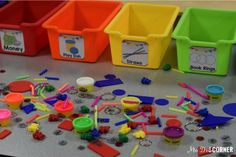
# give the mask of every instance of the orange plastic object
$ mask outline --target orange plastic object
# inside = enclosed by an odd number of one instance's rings
[[[17,55],[22,55],[33,56],[37,54],[40,50],[48,44],[47,31],[42,27],[42,23],[55,12],[61,7],[65,4],[65,1],[60,0],[54,1],[41,1],[33,0],[35,1],[27,0],[22,1],[18,0],[17,1],[13,1],[1,9],[0,10],[0,52],[5,53]]]
[[[67,103],[66,107],[64,107],[64,103],[66,102],[62,101],[57,101],[54,105],[54,107],[57,112],[62,114],[66,116],[67,117],[69,117],[71,115],[74,108],[74,104],[70,101],[68,101],[68,105]]]
[[[121,2],[113,1],[72,1],[69,2],[55,14],[44,23],[43,27],[47,29],[48,33],[51,50],[52,58],[56,59],[87,62],[96,62],[104,50],[108,45],[109,41],[108,39],[108,35],[104,33],[104,30],[107,25],[121,8],[122,4]]]
[[[20,105],[23,103],[24,99],[24,98],[23,94],[19,93],[11,93],[7,94],[4,98],[4,102],[10,107],[8,108],[15,109],[19,109]]]

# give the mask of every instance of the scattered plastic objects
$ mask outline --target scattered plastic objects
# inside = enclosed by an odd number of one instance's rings
[[[94,140],[94,139],[91,133],[89,132],[85,133],[81,133],[80,135],[80,139],[90,141]]]
[[[169,103],[170,102],[166,99],[156,99],[155,102],[155,104],[162,106],[168,105]]]
[[[117,96],[122,96],[126,94],[126,91],[122,89],[116,89],[112,91],[113,94]]]
[[[110,121],[110,119],[108,118],[97,118],[97,121],[100,123],[109,123]]]
[[[123,84],[123,81],[121,79],[115,78],[117,79],[113,79],[101,80],[95,82],[94,86],[99,87],[104,87],[116,85]]]
[[[23,110],[26,114],[32,113],[30,112],[36,111],[36,109],[33,103],[32,105],[30,102],[30,104],[23,106],[20,107],[22,111]]]
[[[163,134],[165,138],[165,141],[170,144],[179,144],[181,141],[181,139],[184,135],[184,130],[182,128],[174,126],[170,126],[172,127],[167,127],[163,129]]]
[[[132,150],[130,154],[130,157],[134,157],[136,154],[139,148],[139,145],[137,143]]]
[[[35,131],[39,130],[39,124],[37,123],[31,123],[27,128],[28,131],[32,133],[37,132]]]
[[[83,133],[87,132],[93,128],[94,123],[92,119],[88,117],[81,117],[74,119],[72,122],[72,123],[75,129],[78,133]]]
[[[93,78],[89,77],[81,77],[77,79],[76,82],[76,83],[78,87],[78,89],[82,89],[81,88],[85,89],[85,92],[92,92],[93,90],[94,85],[95,81]]]
[[[4,139],[12,133],[10,130],[6,129],[4,129],[4,130],[0,132],[0,139],[3,140]]]
[[[82,105],[80,108],[80,112],[84,114],[91,112],[90,111],[90,110],[86,105]]]
[[[127,124],[129,128],[134,129],[136,129],[138,125],[136,122],[129,121]]]
[[[166,126],[171,127],[172,126],[181,127],[182,126],[182,122],[180,120],[176,119],[170,119],[166,121]]]
[[[139,98],[139,99],[141,102],[141,104],[153,104],[154,100],[154,97],[148,96],[132,95],[128,95],[128,96],[135,97]]]
[[[110,126],[99,126],[99,133],[104,134],[108,133],[110,129]]]
[[[113,148],[101,141],[100,140],[96,140],[96,141],[89,143],[87,147],[98,154],[103,157],[115,157],[121,154],[120,153],[120,152]]]
[[[122,106],[125,111],[138,111],[139,105],[140,105],[140,101],[139,98],[129,96],[127,97],[123,97],[120,101]]]
[[[0,109],[0,127],[4,127],[9,126],[11,119],[11,115],[12,115],[10,110],[6,109]]]
[[[196,139],[198,141],[203,141],[205,138],[202,136],[197,136]]]
[[[150,85],[152,81],[153,80],[148,79],[150,78],[143,77],[141,80],[141,83],[145,85]]]
[[[48,69],[45,69],[39,72],[39,76],[41,76],[47,73],[48,71]]]
[[[44,88],[46,92],[51,92],[55,90],[55,87],[52,85],[47,84],[46,86],[45,84],[45,88]]]
[[[166,64],[161,68],[165,71],[168,71],[172,69],[170,68],[172,68],[170,64]]]
[[[215,127],[221,125],[222,125],[233,119],[233,117],[227,117],[219,116],[215,116],[211,114],[208,114],[202,121],[200,124],[200,126],[206,126]]]
[[[208,100],[209,99],[208,96],[195,89],[194,87],[190,86],[189,85],[185,83],[180,82],[178,83],[181,87],[186,88],[193,92],[197,95],[203,98],[204,99]]]
[[[33,83],[29,81],[24,80],[20,80],[18,81],[14,81],[9,83],[8,85],[9,91],[14,92],[22,93],[26,92],[31,91],[31,87],[29,86],[33,86]]]
[[[207,95],[208,97],[210,102],[213,103],[217,103],[221,101],[224,93],[224,87],[221,85],[208,85],[205,89],[206,93],[207,91]]]
[[[230,103],[223,106],[223,111],[227,114],[231,116],[235,116],[236,118],[236,103]]]
[[[58,77],[50,77],[46,76],[45,78],[48,80],[59,81],[61,79]]]
[[[133,136],[137,139],[144,139],[146,137],[146,133],[144,131],[140,130],[135,132],[134,131]]]
[[[65,120],[59,124],[58,127],[58,128],[69,131],[72,131],[74,128],[72,124],[72,121],[68,120]]]
[[[40,140],[38,141],[44,140],[46,136],[40,131],[38,129],[37,131],[32,134],[34,135],[32,135],[35,140]]]
[[[128,138],[126,135],[127,134],[119,134],[118,137],[119,142],[126,143],[127,143],[129,139]]]
[[[127,124],[123,124],[119,130],[118,132],[121,134],[128,134],[131,130],[130,126],[129,128]]]

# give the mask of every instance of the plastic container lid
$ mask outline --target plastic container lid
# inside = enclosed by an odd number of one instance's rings
[[[19,93],[11,93],[7,94],[4,98],[4,101],[7,103],[19,103],[24,101],[24,97],[23,94]]]
[[[4,120],[10,118],[11,116],[11,111],[7,109],[0,109],[0,120]]]
[[[221,85],[208,85],[205,90],[206,90],[206,92],[210,94],[214,94],[219,95],[224,93],[224,87]]]
[[[65,112],[73,110],[74,106],[74,104],[70,101],[68,101],[68,103],[66,107],[64,108],[63,109],[63,104],[66,102],[63,101],[57,101],[54,105],[55,110],[59,112]]]
[[[93,78],[89,77],[81,77],[77,79],[76,82],[78,86],[87,86],[94,85],[95,81]]]
[[[163,135],[169,138],[181,138],[184,134],[184,130],[182,128],[174,126],[170,126],[172,127],[168,127],[164,128],[163,133]]]
[[[74,128],[79,131],[87,131],[93,127],[93,120],[91,118],[85,117],[80,117],[75,119],[74,119],[72,123],[73,123]]]

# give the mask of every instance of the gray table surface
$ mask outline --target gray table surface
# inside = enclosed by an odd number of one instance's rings
[[[72,85],[75,85],[75,81],[78,77],[89,76],[97,80],[104,79],[104,74],[112,73],[123,80],[125,84],[101,88],[92,93],[96,95],[100,95],[106,92],[110,92],[117,88],[125,89],[127,93],[140,95],[153,96],[156,98],[165,98],[166,95],[175,95],[180,96],[185,95],[186,90],[178,86],[177,81],[186,82],[203,91],[208,84],[222,84],[225,88],[225,94],[222,102],[218,104],[214,104],[206,106],[202,105],[200,107],[207,107],[212,114],[218,115],[227,116],[222,110],[222,106],[227,103],[236,102],[236,82],[236,63],[235,50],[233,52],[229,75],[226,77],[192,74],[183,74],[173,71],[169,72],[165,72],[161,70],[153,70],[141,69],[113,66],[110,60],[109,47],[104,53],[97,63],[66,62],[66,61],[53,60],[49,54],[49,49],[45,48],[37,57],[28,57],[0,54],[0,69],[5,69],[6,73],[0,73],[0,82],[9,82],[14,80],[18,75],[30,75],[29,81],[40,76],[37,75],[42,69],[49,68],[48,76],[55,76],[60,77],[60,81],[48,81],[59,88],[63,83],[68,82]],[[74,157],[78,156],[83,157],[99,156],[87,148],[83,151],[76,149],[80,145],[87,146],[87,142],[80,139],[72,132],[66,131],[60,136],[55,136],[52,132],[56,129],[59,122],[51,123],[46,120],[40,120],[41,131],[46,134],[47,138],[43,141],[38,142],[33,139],[30,133],[25,129],[18,128],[16,123],[13,122],[8,128],[12,131],[12,134],[4,140],[0,140],[0,154],[22,157]],[[193,133],[185,130],[185,135],[180,145],[170,145],[163,142],[163,137],[159,136],[147,136],[147,138],[153,142],[150,147],[140,147],[136,155],[138,157],[152,157],[155,152],[159,153],[168,157],[180,157],[197,156],[197,153],[187,153],[190,147],[205,146],[222,146],[221,136],[226,135],[230,135],[233,146],[236,146],[236,137],[235,131],[236,121],[232,120],[229,124],[219,129],[219,131],[214,130],[208,131],[201,131]],[[133,138],[132,133],[128,135],[130,140],[121,147],[112,146],[121,152],[120,156],[125,157],[129,156],[132,149],[139,141]],[[122,114],[111,116],[100,111],[99,117],[107,117],[111,118],[110,127],[111,125],[111,133],[102,136],[105,138],[116,136],[119,128],[114,126],[113,123],[124,119]],[[166,54],[163,63],[170,63],[176,66],[176,50],[173,42]],[[157,114],[170,113],[174,113],[169,111],[167,107],[174,106],[178,100],[171,99],[168,106],[157,106]],[[16,117],[21,117],[25,120],[29,117],[38,112],[33,112],[27,115],[18,109]],[[139,80],[144,76],[149,78],[153,81],[151,85],[142,85]],[[166,119],[162,118],[162,128],[158,128],[156,124],[147,128],[151,130],[161,131],[165,125]],[[217,138],[217,143],[213,145],[208,143],[209,138]],[[178,114],[179,119],[184,123],[188,122],[184,119],[188,116]],[[199,142],[195,140],[196,136],[204,136],[206,140]],[[57,145],[60,140],[65,140],[69,143],[64,146]],[[83,105],[88,105],[93,101],[85,99]],[[200,101],[198,96],[192,94],[193,100]],[[0,108],[5,108],[6,104],[0,103]],[[75,112],[78,111],[78,107],[82,104],[76,104]],[[121,97],[117,97],[115,101],[118,102]],[[215,156],[218,154],[212,154],[208,156]],[[47,96],[55,94],[47,94]]]

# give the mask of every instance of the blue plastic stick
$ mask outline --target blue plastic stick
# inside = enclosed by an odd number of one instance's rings
[[[118,126],[129,122],[129,120],[124,120],[122,121],[117,122],[113,125]]]
[[[57,77],[45,77],[46,79],[51,80],[61,80]]]
[[[158,126],[159,128],[163,126],[162,125],[161,121],[159,117],[157,117]]]
[[[39,76],[40,76],[48,72],[48,69],[46,69],[42,70],[39,74]]]
[[[184,98],[185,101],[191,101],[192,106],[193,105],[196,105],[197,103],[187,98]]]

